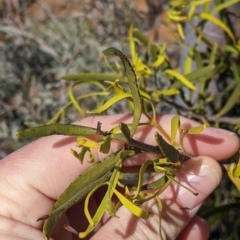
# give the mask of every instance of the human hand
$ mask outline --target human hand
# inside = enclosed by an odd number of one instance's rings
[[[11,154],[0,161],[0,239],[16,240],[43,240],[43,236],[41,231],[43,222],[36,222],[36,219],[50,211],[55,201],[74,179],[91,165],[85,160],[83,166],[70,154],[69,149],[74,147],[76,138],[63,136],[48,136],[33,142]],[[224,130],[212,128],[206,128],[201,134],[184,137],[184,148],[187,153],[197,156],[183,163],[178,172],[177,178],[183,184],[199,194],[195,196],[183,188],[175,185],[168,188],[160,195],[163,204],[162,225],[162,232],[165,239],[195,239],[200,240],[208,238],[209,231],[206,223],[195,215],[202,203],[218,184],[221,178],[221,170],[217,162],[231,157],[239,149],[239,141],[236,135]],[[158,209],[153,199],[141,206],[150,213],[148,220],[139,219],[132,215],[124,206],[119,209],[117,213],[118,218],[104,218],[101,225],[92,237],[91,240],[124,239],[159,239],[159,224]],[[84,231],[88,224],[83,213],[83,200],[68,210],[56,227],[52,237],[56,240],[78,239],[77,236],[72,236],[62,227],[66,223],[79,230]],[[115,115],[111,116],[89,117],[81,120],[78,124],[89,126],[96,126],[99,120],[102,124],[102,129],[107,130],[121,122],[130,122],[132,118],[128,115]],[[146,126],[137,131],[134,138],[156,146],[154,138],[154,129]],[[170,121],[172,116],[168,115],[158,116],[159,124],[170,134]],[[195,126],[199,123],[181,117],[181,125],[185,129]],[[100,202],[97,195],[91,201],[91,210],[94,212]],[[115,152],[120,148],[120,143],[114,142],[111,147],[111,152]],[[141,158],[138,163],[134,160],[126,162],[126,167],[140,164]],[[96,159],[101,160],[105,155],[95,151]]]

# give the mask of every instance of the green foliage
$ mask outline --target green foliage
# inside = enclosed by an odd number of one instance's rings
[[[154,198],[158,200],[160,214],[162,210],[161,207],[161,202],[158,195],[172,182],[181,185],[174,178],[177,168],[181,165],[181,161],[188,159],[189,157],[181,153],[171,145],[166,142],[160,134],[156,133],[156,146],[146,144],[133,139],[133,135],[140,124],[140,118],[143,113],[150,120],[147,124],[155,126],[163,135],[167,136],[163,130],[157,123],[155,117],[155,110],[151,101],[151,97],[145,97],[146,94],[140,93],[136,75],[132,65],[124,54],[120,51],[114,48],[108,48],[102,52],[106,55],[117,55],[121,60],[125,69],[126,79],[129,86],[129,92],[125,92],[123,87],[119,84],[113,88],[108,88],[108,93],[115,92],[115,96],[119,95],[118,100],[125,99],[129,102],[129,109],[133,109],[133,116],[132,123],[128,126],[122,122],[120,126],[121,133],[106,132],[101,130],[101,122],[94,128],[74,125],[62,124],[53,124],[26,129],[18,132],[18,137],[38,137],[56,134],[71,135],[77,136],[77,145],[80,149],[80,154],[72,150],[73,155],[83,162],[86,151],[90,152],[90,162],[95,160],[91,150],[96,149],[104,153],[108,153],[112,139],[125,142],[131,150],[126,150],[124,144],[122,150],[107,157],[100,163],[95,164],[80,175],[64,192],[55,204],[52,210],[49,214],[42,216],[37,220],[45,220],[43,231],[45,238],[49,239],[54,226],[65,211],[79,200],[86,196],[85,205],[87,206],[90,197],[96,190],[104,185],[108,185],[108,189],[95,215],[95,219],[91,217],[87,207],[85,209],[85,213],[89,221],[89,227],[85,232],[76,233],[80,238],[86,237],[98,224],[106,210],[112,215],[114,214],[120,205],[123,205],[139,218],[148,219],[148,213],[141,209],[140,205],[144,202]],[[139,153],[139,151],[144,151],[162,154],[164,158],[160,158],[152,159],[143,164],[140,170],[136,193],[132,193],[128,190],[125,194],[120,193],[116,188],[120,175],[122,163],[125,158]],[[162,182],[162,177],[156,182],[150,182],[149,186],[145,186],[145,190],[154,186],[154,191],[149,193],[142,189],[142,181],[148,165],[152,165],[155,173],[161,172],[165,174],[166,182]],[[110,108],[117,102],[112,100],[106,100],[108,104],[105,103],[96,110],[89,113],[101,113]],[[111,199],[114,193],[119,199],[119,204],[114,206]],[[181,132],[181,124],[179,118],[177,122],[171,126]],[[150,102],[154,113],[152,118],[146,110]],[[96,141],[89,139],[87,136],[98,135],[102,137]],[[73,105],[77,104],[71,92],[70,99]],[[66,228],[72,232],[77,232],[70,227]],[[75,84],[81,84],[80,78]],[[182,148],[178,145],[178,149]]]
[[[240,58],[240,44],[235,32],[227,23],[227,17],[229,13],[226,8],[238,2],[234,0],[218,4],[211,10],[209,0],[197,0],[195,1],[170,1],[167,14],[170,32],[175,24],[180,38],[185,39],[183,23],[188,22],[194,30],[197,37],[195,46],[190,47],[185,45],[183,41],[176,36],[175,37],[180,46],[188,50],[184,65],[183,74],[175,70],[167,51],[166,44],[158,45],[151,42],[137,29],[130,25],[128,35],[122,43],[122,48],[129,48],[130,61],[120,50],[112,47],[103,51],[105,62],[109,69],[109,74],[96,72],[71,74],[62,76],[64,80],[71,82],[68,93],[70,102],[63,107],[48,123],[48,125],[23,130],[18,132],[18,137],[39,137],[55,134],[72,135],[77,136],[77,144],[79,152],[72,150],[73,155],[82,162],[87,152],[90,160],[94,161],[93,149],[97,149],[104,153],[108,153],[112,140],[124,142],[123,149],[105,158],[101,164],[97,163],[80,175],[65,191],[55,204],[51,212],[38,220],[45,220],[43,232],[47,240],[50,236],[55,224],[62,214],[77,201],[86,196],[85,203],[85,213],[90,225],[85,232],[78,232],[69,226],[65,228],[82,238],[86,237],[100,221],[105,211],[107,210],[113,217],[119,206],[123,205],[136,216],[146,219],[149,215],[140,208],[142,203],[154,198],[158,203],[160,219],[162,210],[160,195],[171,183],[179,184],[174,178],[177,170],[183,161],[190,157],[184,151],[182,144],[183,138],[188,134],[198,134],[207,126],[212,126],[235,130],[239,135],[240,123],[239,113],[240,105],[240,71],[238,65]],[[81,116],[92,114],[109,114],[124,101],[126,110],[133,113],[133,121],[127,125],[122,123],[109,131],[101,130],[101,122],[94,128],[56,123],[66,116],[66,110],[73,106]],[[137,182],[134,186],[122,185],[125,190],[124,195],[116,189],[117,184],[121,184],[120,174],[122,165],[125,158],[139,153],[140,152],[162,153],[163,157],[156,157],[156,159],[149,159],[141,166],[138,176]],[[156,129],[156,146],[137,141],[133,138],[136,130],[140,125],[150,125]],[[162,112],[161,104],[167,104],[175,115],[172,119],[170,137],[156,121],[156,115]],[[207,22],[211,22],[223,31],[226,43],[223,47],[214,42],[204,33],[203,29]],[[89,199],[96,190],[103,186],[107,186],[107,190],[94,216],[90,215],[88,208]],[[183,131],[178,113],[202,122],[201,126]],[[239,174],[240,164],[232,164],[226,167],[227,173],[234,184],[240,189]],[[154,174],[161,172],[164,176],[146,185],[142,184],[147,166],[152,166]],[[208,206],[205,206],[205,216],[209,221],[216,222],[225,212],[220,209],[219,203],[214,203],[212,207],[216,207],[216,212],[211,212],[211,217],[207,214]],[[79,100],[98,97],[94,109],[86,109]],[[95,87],[87,93],[76,95],[73,89],[87,84]],[[212,83],[219,84],[225,81],[225,77],[229,79],[228,85],[213,94],[210,87]],[[116,55],[122,62],[124,69],[120,66],[119,62],[105,57],[111,55]],[[236,235],[237,224],[227,236],[231,239]],[[198,48],[199,42],[204,42],[207,50],[202,52]],[[114,193],[119,200],[119,204],[114,205],[111,200]],[[140,122],[141,115],[145,115],[149,122]],[[93,135],[98,135],[98,140],[94,141],[87,137]],[[198,6],[204,7],[200,14],[197,10]],[[196,26],[192,20],[198,19],[200,23]],[[221,13],[221,19],[214,16],[215,13]],[[180,144],[176,145],[176,137],[179,137]],[[152,188],[151,193],[145,191]],[[236,208],[235,204],[228,207]],[[82,181],[83,176],[87,182]],[[196,69],[192,68],[195,63]],[[187,189],[196,195],[192,190]],[[133,194],[132,189],[136,190]]]

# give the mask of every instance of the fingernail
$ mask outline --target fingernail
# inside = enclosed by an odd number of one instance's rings
[[[228,131],[228,130],[217,128],[210,127],[207,129],[211,129],[209,130],[213,131],[217,133],[220,134],[227,136],[231,136],[236,134],[233,132]]]
[[[185,167],[184,165],[181,172],[178,177],[178,181],[185,186],[191,190],[190,191],[181,186],[174,186],[176,193],[177,197],[176,201],[184,208],[192,209],[194,208],[204,201],[205,198],[216,188],[220,181],[220,177],[217,171],[212,167],[206,164],[202,164],[201,161],[197,161],[191,160]],[[191,191],[192,191],[199,195],[194,195]]]

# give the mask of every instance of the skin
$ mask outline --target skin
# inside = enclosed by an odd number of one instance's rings
[[[25,240],[30,239],[43,240],[41,229],[43,222],[36,222],[37,218],[49,212],[55,201],[69,184],[84,170],[90,166],[86,158],[82,166],[70,153],[68,149],[75,148],[75,138],[63,136],[49,136],[37,140],[9,155],[4,159],[0,161],[0,239],[11,240]],[[176,185],[171,185],[161,195],[163,207],[162,220],[162,232],[165,239],[194,239],[199,240],[208,239],[209,229],[206,223],[195,214],[208,195],[216,188],[221,178],[221,169],[218,162],[229,158],[239,150],[239,141],[236,135],[225,130],[207,128],[199,135],[193,135],[184,139],[184,147],[186,152],[195,156],[191,159],[184,162],[178,172],[177,179],[183,184],[199,194],[195,196],[183,188]],[[158,230],[159,222],[157,205],[152,200],[143,205],[144,209],[150,212],[149,220],[142,220],[135,217],[124,207],[120,208],[116,214],[119,218],[104,216],[103,222],[91,238],[92,240],[123,239],[133,239],[138,240],[159,239]],[[88,225],[83,212],[83,201],[67,211],[53,233],[53,239],[59,240],[66,239],[72,240],[77,238],[66,231],[62,226],[66,223],[79,230],[84,231]],[[115,115],[111,116],[89,117],[76,123],[88,126],[97,126],[98,121],[102,122],[102,130],[108,130],[120,122],[131,122],[131,115]],[[155,145],[154,134],[155,130],[150,127],[140,127],[133,138]],[[146,154],[141,154],[138,159],[136,157],[125,162],[125,168],[134,168],[147,158]],[[170,125],[171,115],[158,116],[159,122],[166,132],[170,133]],[[198,123],[181,117],[182,128],[186,129],[198,125]],[[98,204],[101,191],[92,198],[90,209],[95,210]],[[111,146],[111,152],[117,151],[120,146],[120,142],[114,142]],[[104,155],[96,151],[95,155],[98,160],[104,159]],[[141,121],[147,121],[143,116]]]

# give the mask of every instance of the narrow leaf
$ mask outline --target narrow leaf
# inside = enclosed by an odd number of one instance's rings
[[[100,222],[106,210],[107,206],[107,205],[113,194],[112,188],[115,188],[117,184],[120,172],[118,170],[122,162],[126,156],[124,155],[122,155],[118,162],[116,164],[111,177],[108,183],[108,189],[94,215],[92,219],[93,224],[88,226],[87,230],[79,233],[79,238],[83,238],[87,237],[95,228],[97,223],[98,224]],[[92,196],[93,192],[90,192],[87,197],[85,201],[84,206],[85,209],[88,208],[88,198],[90,198]]]
[[[49,125],[44,125],[30,128],[23,130],[21,130],[17,132],[17,136],[21,138],[37,138],[45,136],[54,135],[58,135],[77,136],[87,136],[96,135],[97,133],[96,129],[94,128],[89,127],[85,126],[70,124],[51,124]]]
[[[101,144],[100,148],[100,152],[107,154],[109,152],[111,144],[111,139],[110,135],[106,135],[108,136],[104,137],[104,139],[102,143]]]
[[[84,118],[84,112],[83,110],[78,103],[73,93],[73,89],[75,85],[78,85],[74,83],[75,84],[71,84],[68,90],[68,95],[71,102],[76,109],[82,118],[83,116]]]
[[[196,89],[194,85],[185,77],[179,73],[170,69],[168,69],[164,72],[167,74],[171,76],[176,78],[177,79],[187,87],[192,90],[195,91]]]
[[[228,35],[232,40],[235,44],[236,41],[234,36],[231,30],[221,21],[212,15],[207,13],[202,13],[198,15],[200,16],[199,17],[205,20],[207,20],[213,22],[215,24],[228,34]]]
[[[131,133],[129,128],[128,128],[127,124],[123,123],[120,123],[120,129],[127,141],[129,141],[131,137]]]
[[[162,136],[157,133],[156,132],[155,137],[156,141],[160,149],[163,154],[170,162],[177,163],[179,160],[179,154],[178,150],[177,150],[171,145],[166,142],[162,137]]]
[[[140,218],[145,219],[145,220],[148,219],[149,213],[143,210],[139,207],[137,206],[129,200],[123,195],[118,191],[116,189],[112,188],[112,189],[114,193],[118,198],[123,205],[131,212],[136,216]]]
[[[218,118],[224,115],[233,108],[240,99],[240,81],[236,86],[234,90],[221,110],[217,113],[216,118]]]
[[[128,78],[129,87],[131,92],[134,105],[133,119],[133,123],[131,127],[131,134],[132,136],[135,132],[138,126],[140,119],[142,111],[142,108],[140,95],[137,83],[136,75],[134,70],[130,62],[124,54],[120,51],[115,48],[109,48],[103,51],[104,55],[108,56],[110,55],[114,55],[118,56],[121,60],[124,66],[127,78]]]
[[[206,127],[206,124],[203,124],[203,125],[195,127],[193,127],[189,129],[184,133],[186,134],[198,134],[202,132]]]
[[[80,136],[79,135],[76,139],[77,143],[77,147],[81,147],[83,146],[88,148],[99,149],[99,143],[90,139],[86,137]]]
[[[123,99],[127,98],[132,97],[130,93],[120,93],[122,94],[117,94],[112,97],[103,105],[97,109],[90,111],[87,112],[91,114],[96,113],[101,113],[105,111],[117,102]]]
[[[103,181],[110,177],[109,176],[110,171],[114,166],[124,152],[119,152],[107,157],[101,162],[99,162],[93,165],[85,171],[74,181],[73,181],[56,202],[53,207],[50,213],[38,219],[38,220],[42,220],[46,219],[43,229],[44,234],[46,237],[46,239],[49,239],[52,231],[55,225],[60,218],[63,212],[64,212],[76,203],[81,199],[96,186]],[[102,178],[101,176],[106,176]]]
[[[176,138],[177,132],[179,130],[180,124],[180,117],[177,115],[175,116],[171,119],[171,144],[173,144]]]

